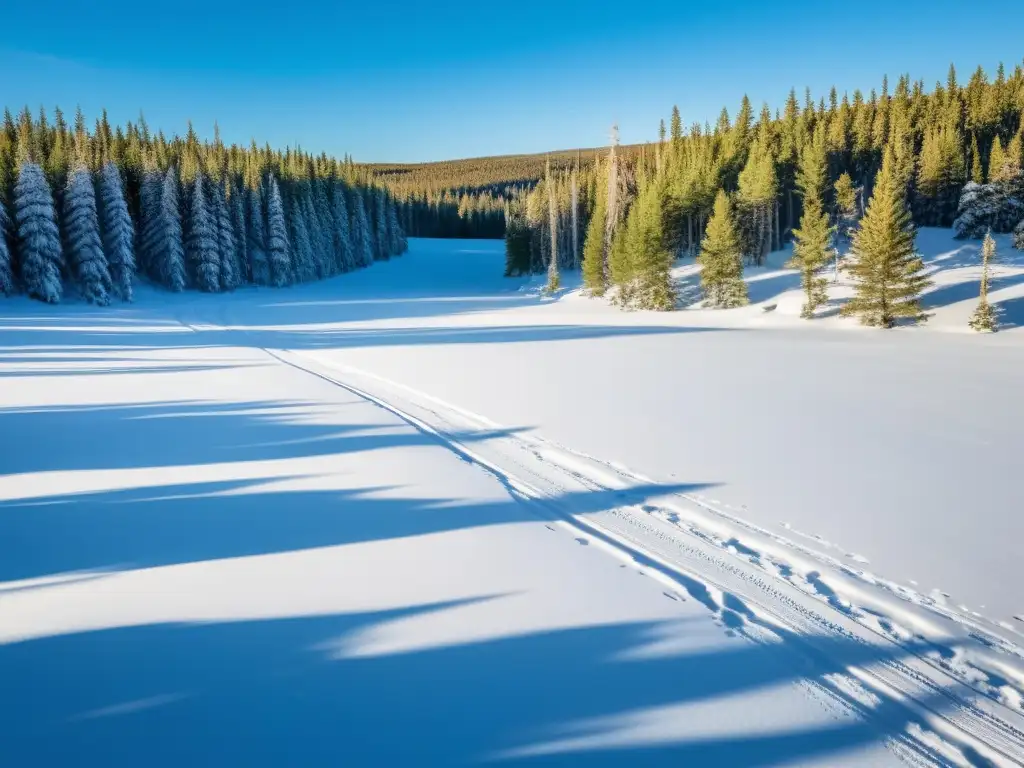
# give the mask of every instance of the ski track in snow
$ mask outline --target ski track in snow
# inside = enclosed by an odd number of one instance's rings
[[[463,430],[502,430],[501,424],[407,386],[350,366],[342,366],[313,352],[265,348],[253,333],[253,344],[281,363],[317,377],[380,406],[493,476],[534,514],[552,520],[582,544],[593,544],[667,587],[666,598],[697,601],[707,608],[721,625],[758,643],[791,642],[813,659],[826,660],[819,638],[836,636],[872,645],[883,638],[908,652],[903,658],[846,668],[846,674],[832,674],[802,685],[870,719],[883,699],[912,714],[915,721],[890,748],[908,760],[970,765],[1016,765],[1024,761],[1024,719],[1019,712],[1024,676],[1012,681],[996,673],[992,662],[982,651],[987,645],[1024,659],[1021,650],[975,626],[970,629],[980,648],[942,645],[942,631],[926,615],[895,604],[900,599],[964,624],[964,616],[944,611],[940,603],[855,569],[840,560],[754,526],[698,494],[677,493],[665,497],[637,499],[630,487],[653,484],[649,478],[533,435],[509,434],[467,447],[454,436]],[[619,491],[622,506],[599,513],[578,514],[553,500],[577,488]],[[861,565],[866,560],[816,536],[792,532]],[[862,586],[884,589],[894,600],[880,601]],[[213,324],[184,323],[193,329],[217,329]]]

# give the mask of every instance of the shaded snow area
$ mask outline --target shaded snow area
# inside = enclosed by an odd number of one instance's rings
[[[937,279],[928,326],[866,331],[834,313],[849,285],[835,285],[830,317],[801,322],[796,275],[785,269],[751,270],[752,307],[721,312],[690,307],[674,314],[627,313],[571,290],[543,299],[530,281],[503,279],[501,242],[412,241],[408,256],[321,283],[282,290],[245,289],[227,296],[169,295],[141,286],[130,308],[52,307],[17,298],[0,302],[0,663],[1,766],[360,765],[1014,765],[1024,760],[1024,592],[1021,570],[1024,524],[1018,480],[1023,445],[1024,271],[1003,242],[990,299],[1002,306],[1005,331],[987,337],[960,332],[977,297],[978,246],[926,229],[918,242]],[[684,292],[699,278],[685,263],[676,273]]]

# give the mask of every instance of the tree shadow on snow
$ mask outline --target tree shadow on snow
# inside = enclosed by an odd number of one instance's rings
[[[642,654],[632,653],[664,637],[722,633],[709,621],[698,619],[571,628],[375,655],[344,653],[359,634],[390,621],[423,619],[482,600],[502,600],[501,596],[482,595],[476,599],[350,614],[136,626],[55,636],[0,646],[0,669],[7,703],[0,760],[5,765],[179,766],[183,765],[448,766],[484,763],[559,766],[775,765],[780,763],[839,760],[844,753],[899,738],[917,718],[902,706],[885,701],[857,717],[830,717],[817,723],[772,728],[757,710],[716,724],[713,735],[706,735],[707,715],[689,723],[686,706],[713,704],[717,697],[752,695],[772,687],[812,683],[846,668],[896,660],[908,653],[895,646],[879,647],[841,638],[819,638],[813,661],[789,643],[719,642],[711,649]],[[672,733],[648,735],[636,723],[645,711],[676,706]],[[940,714],[947,702],[938,694],[924,704]]]

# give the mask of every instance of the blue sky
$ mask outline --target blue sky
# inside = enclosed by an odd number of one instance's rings
[[[182,133],[190,118],[200,135],[209,136],[216,119],[227,142],[269,141],[274,147],[290,144],[338,155],[349,151],[357,160],[410,162],[604,144],[610,124],[619,122],[623,142],[654,140],[659,119],[678,103],[685,122],[714,120],[723,104],[734,114],[742,94],[779,107],[791,86],[824,94],[833,82],[840,90],[868,89],[904,70],[931,83],[944,77],[951,60],[964,80],[978,63],[992,73],[1001,59],[1009,69],[1023,57],[1024,4],[971,2],[972,27],[965,23],[964,3],[945,0],[894,0],[692,3],[651,0],[645,3],[466,2],[279,0],[177,0],[173,4],[117,0],[52,0],[46,3],[18,3],[5,11],[0,36],[0,101],[12,107],[60,104],[69,113],[79,103],[91,120],[104,106],[116,123],[134,118],[142,108],[151,127]]]

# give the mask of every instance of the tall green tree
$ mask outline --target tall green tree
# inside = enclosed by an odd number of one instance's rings
[[[800,160],[797,183],[802,195],[803,212],[798,229],[794,230],[794,246],[791,264],[800,270],[802,288],[805,294],[805,301],[800,315],[805,318],[812,318],[817,310],[827,302],[827,281],[819,272],[827,264],[831,251],[833,231],[824,203],[824,195],[827,188],[827,162],[824,142],[820,130],[814,141],[805,148]]]
[[[847,267],[855,282],[855,295],[841,310],[844,315],[855,316],[865,325],[890,328],[901,318],[921,320],[925,317],[920,304],[921,293],[929,284],[922,261],[915,252],[915,233],[897,171],[897,162],[894,149],[890,146],[887,150],[865,215],[853,237],[852,259]]]
[[[733,220],[732,205],[725,191],[720,189],[715,199],[713,211],[701,248],[699,259],[701,267],[701,284],[707,305],[716,308],[738,307],[749,303],[747,288],[743,278],[742,252],[739,237]]]

